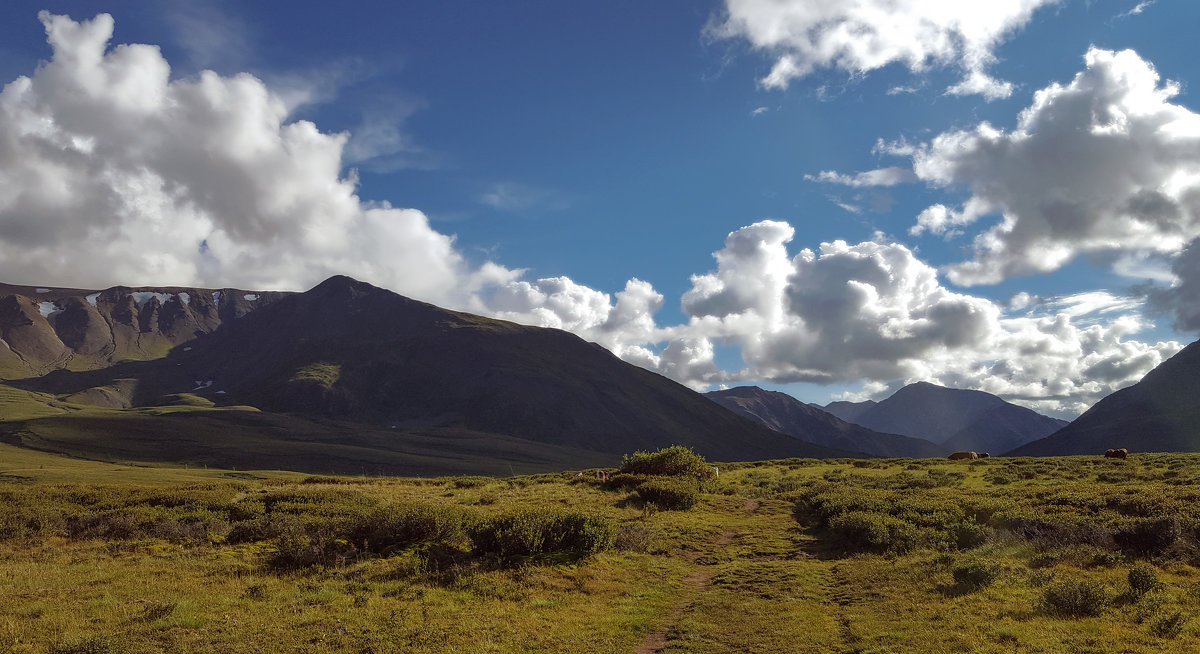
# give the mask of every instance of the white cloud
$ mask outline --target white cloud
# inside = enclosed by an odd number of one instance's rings
[[[902,245],[880,239],[852,245],[838,240],[791,256],[786,246],[795,232],[785,222],[765,221],[731,232],[723,249],[714,254],[718,269],[692,278],[693,286],[681,299],[689,323],[656,332],[674,337],[725,343],[739,347],[745,369],[721,372],[701,367],[709,361],[697,351],[696,368],[707,371],[691,382],[812,382],[823,383],[925,381],[994,392],[1050,412],[1076,413],[1108,393],[1132,382],[1180,348],[1177,342],[1147,344],[1128,338],[1148,325],[1136,317],[1141,302],[1101,291],[1045,300],[1019,295],[1005,307],[986,299],[954,292],[942,285],[935,270]]]
[[[868,187],[889,186],[916,181],[917,177],[911,169],[896,167],[888,167],[859,173],[852,175],[848,175],[831,171],[822,171],[816,176],[806,174],[805,179],[810,181],[843,185],[853,187]]]
[[[775,56],[775,63],[760,83],[767,88],[786,88],[793,81],[821,69],[838,69],[857,76],[893,64],[902,64],[916,74],[933,67],[959,67],[964,78],[947,91],[953,94],[979,93],[990,99],[1006,97],[1012,92],[1011,84],[990,77],[985,71],[995,60],[994,49],[1027,23],[1036,10],[1059,0],[1012,0],[984,2],[947,2],[939,0],[858,0],[854,2],[814,2],[806,0],[725,0],[725,13],[711,21],[706,32],[716,38],[744,38],[755,48]]]
[[[562,210],[568,207],[569,203],[565,195],[560,192],[527,184],[511,182],[502,182],[493,184],[484,192],[480,198],[481,203],[497,210],[518,212],[533,210]]]
[[[1143,0],[1130,9],[1117,15],[1117,18],[1124,18],[1140,14],[1156,2],[1156,0]]]
[[[986,216],[999,215],[1000,221],[974,238],[974,259],[947,267],[948,278],[959,284],[994,283],[1011,276],[1054,271],[1081,253],[1114,253],[1122,268],[1136,274],[1146,268],[1132,265],[1156,254],[1175,254],[1200,233],[1200,115],[1169,101],[1180,92],[1177,83],[1162,83],[1152,65],[1130,50],[1115,52],[1091,48],[1085,56],[1086,66],[1068,85],[1053,84],[1035,94],[1033,103],[1020,114],[1016,128],[1008,132],[983,123],[972,129],[943,133],[924,145],[879,146],[880,150],[911,154],[916,175],[931,186],[967,187],[971,197],[958,208],[935,204],[921,213],[911,233],[957,234]]]
[[[454,306],[467,306],[481,288],[514,280],[518,273],[493,264],[472,267],[454,246],[453,237],[433,231],[421,211],[363,202],[356,194],[356,178],[341,173],[348,135],[323,133],[308,121],[288,122],[289,104],[260,80],[246,73],[226,78],[209,70],[189,79],[171,79],[170,67],[156,46],[143,45],[108,46],[115,24],[106,13],[84,23],[41,13],[54,56],[30,76],[11,81],[0,93],[0,277],[80,286],[151,283],[301,289],[335,273],[348,274],[420,298]]]

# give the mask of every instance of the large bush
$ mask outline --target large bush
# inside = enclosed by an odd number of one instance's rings
[[[620,473],[639,475],[668,476],[689,476],[704,479],[714,476],[715,472],[705,459],[690,448],[682,446],[672,446],[653,452],[639,451],[623,457]]]
[[[1108,600],[1103,583],[1084,579],[1063,579],[1051,583],[1044,590],[1038,607],[1047,613],[1060,617],[1082,617],[1099,615],[1107,604]]]
[[[346,519],[338,530],[338,534],[363,550],[381,554],[412,545],[427,543],[460,543],[465,535],[466,516],[463,511],[454,507],[430,504],[393,504],[372,509]]]
[[[639,485],[636,490],[637,494],[643,501],[651,503],[662,509],[669,510],[686,510],[692,508],[698,501],[700,489],[698,483],[693,480],[669,478],[649,480]]]
[[[971,560],[958,565],[952,571],[953,579],[958,586],[965,590],[976,590],[991,585],[1001,575],[1001,567],[995,564],[977,560]]]
[[[507,560],[545,554],[562,554],[577,557],[611,549],[616,533],[615,527],[602,517],[576,512],[555,513],[530,511],[521,511],[483,519],[472,525],[468,531],[475,553]]]
[[[912,525],[904,521],[886,514],[870,511],[851,511],[836,516],[829,521],[828,527],[831,534],[849,549],[872,551],[890,553],[900,553],[913,549],[918,539],[918,530]]]
[[[1123,549],[1136,554],[1152,554],[1160,552],[1174,544],[1182,535],[1182,529],[1178,519],[1172,516],[1149,518],[1136,518],[1121,526],[1113,535],[1114,542]]]

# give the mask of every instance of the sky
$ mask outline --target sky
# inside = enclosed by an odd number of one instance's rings
[[[0,11],[0,275],[6,283],[91,288],[122,284],[301,290],[341,273],[441,306],[575,332],[620,357],[701,390],[755,383],[812,402],[878,399],[915,380],[987,391],[1051,415],[1069,418],[1143,375],[1197,337],[1200,312],[1200,106],[1188,91],[1200,79],[1194,42],[1200,4],[1186,0],[882,0],[528,1],[380,2],[8,1]]]

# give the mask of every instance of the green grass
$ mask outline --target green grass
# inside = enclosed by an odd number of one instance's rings
[[[341,365],[336,363],[324,362],[317,362],[302,367],[295,371],[290,380],[293,381],[311,381],[319,384],[326,388],[330,388],[337,382],[341,375]]]
[[[630,652],[643,645],[666,652],[1148,652],[1200,650],[1200,454],[1138,455],[1124,462],[1088,457],[992,460],[967,465],[938,460],[799,460],[720,464],[721,476],[705,481],[695,506],[684,511],[661,511],[633,491],[567,472],[510,477],[377,478],[120,465],[78,460],[0,444],[0,651],[25,653],[103,651],[575,652]],[[907,534],[904,547],[863,547],[836,529],[838,515],[865,514]],[[501,557],[479,543],[521,545]],[[979,528],[960,540],[963,522]],[[276,564],[284,550],[294,557],[289,565]]]

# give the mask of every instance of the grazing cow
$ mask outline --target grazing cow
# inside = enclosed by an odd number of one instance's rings
[[[594,477],[596,480],[607,481],[610,479],[610,474],[608,471],[598,470],[594,472]]]
[[[990,458],[990,453],[984,452],[985,453],[980,453],[978,454],[978,458]]]
[[[967,460],[976,459],[980,456],[975,452],[955,452],[948,456],[948,460]]]
[[[1127,457],[1128,451],[1125,447],[1120,449],[1108,449],[1103,455],[1107,458],[1116,458],[1124,460]]]

